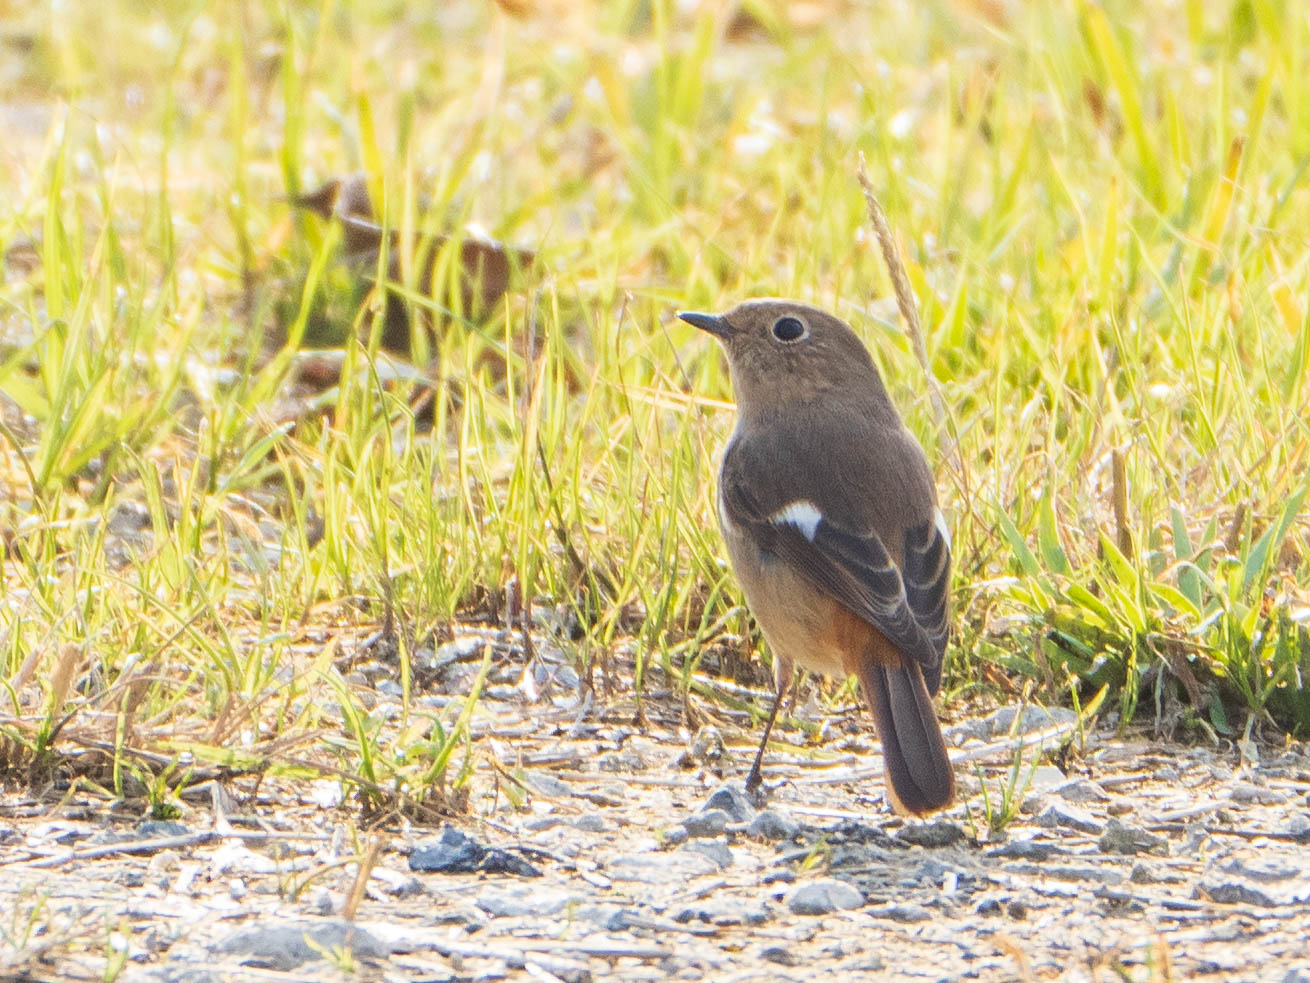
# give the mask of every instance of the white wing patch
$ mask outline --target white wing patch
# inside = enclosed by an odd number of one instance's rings
[[[950,532],[945,515],[940,508],[935,509],[934,523],[938,531],[944,540],[948,550],[952,549],[952,542]]]
[[[798,500],[787,505],[773,514],[769,520],[775,524],[788,524],[793,526],[804,535],[808,541],[813,542],[815,538],[819,524],[823,518],[821,513],[813,503],[805,500]]]
[[[721,528],[726,532],[732,532],[736,530],[736,526],[731,520],[728,513],[723,496],[721,494],[718,496],[717,507]]]

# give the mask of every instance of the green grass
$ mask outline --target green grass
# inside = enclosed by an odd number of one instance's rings
[[[7,767],[45,776],[76,750],[87,780],[124,796],[134,775],[162,809],[161,774],[183,782],[198,767],[348,775],[367,808],[454,802],[477,757],[471,740],[481,684],[440,712],[415,700],[415,658],[457,620],[507,619],[511,594],[578,627],[558,639],[588,680],[594,665],[632,658],[641,696],[655,675],[686,692],[706,642],[750,630],[716,533],[712,495],[716,453],[732,426],[729,383],[718,351],[670,315],[678,307],[716,310],[758,293],[796,296],[842,313],[869,342],[910,427],[928,444],[955,533],[958,632],[946,666],[947,708],[1003,675],[1032,680],[1043,700],[1109,688],[1123,718],[1147,718],[1178,692],[1214,728],[1236,734],[1251,713],[1274,734],[1310,730],[1310,524],[1306,517],[1310,108],[1310,15],[1293,4],[1186,2],[1177,11],[1050,0],[1003,6],[988,20],[969,3],[833,4],[824,18],[799,20],[783,5],[568,4],[513,19],[489,4],[245,3],[217,15],[208,5],[111,2],[11,14],[3,103],[30,111],[1,160],[0,238],[8,277],[0,288],[0,390],[8,397],[0,439],[0,730]],[[363,168],[392,228],[420,228],[419,197],[443,230],[471,221],[539,255],[489,317],[438,319],[430,370],[389,381],[377,364],[375,308],[358,309],[331,230],[284,201],[323,179]],[[861,150],[904,250],[955,437],[937,436],[921,372],[899,327],[854,174]],[[347,665],[360,640],[384,625],[403,712],[378,718]],[[374,343],[346,346],[340,386],[318,393],[299,384],[298,349],[324,327]],[[414,311],[451,306],[452,291],[417,297]],[[429,421],[413,409],[436,386]]]

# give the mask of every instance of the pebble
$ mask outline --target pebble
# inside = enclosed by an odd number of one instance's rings
[[[682,824],[689,838],[712,838],[723,834],[730,820],[729,814],[722,809],[712,808],[693,815],[684,820]]]
[[[543,890],[534,886],[485,891],[475,899],[476,906],[493,918],[512,917],[552,917],[562,912],[572,904],[576,904],[583,899],[576,893],[559,889]]]
[[[452,826],[447,825],[438,842],[419,845],[409,855],[409,866],[412,871],[431,873],[469,873],[477,871],[488,873],[504,873],[534,877],[543,876],[541,871],[518,855],[496,848],[486,847]]]
[[[662,843],[667,846],[676,846],[687,842],[689,837],[687,829],[682,825],[664,829],[661,833]]]
[[[617,773],[641,773],[650,767],[647,758],[638,751],[631,748],[625,748],[620,750],[607,752],[596,759],[596,768],[601,771]]]
[[[219,943],[217,951],[224,954],[241,956],[244,965],[282,972],[290,972],[305,963],[321,959],[334,950],[349,949],[355,958],[384,959],[390,955],[390,948],[370,933],[349,921],[336,919],[325,921],[280,923],[243,928]]]
[[[1104,828],[1103,824],[1084,811],[1062,803],[1051,803],[1037,815],[1034,821],[1040,827],[1048,829],[1064,827],[1091,834],[1100,834]]]
[[[1246,783],[1239,783],[1232,788],[1228,796],[1234,803],[1247,804],[1277,805],[1287,801],[1288,795],[1283,792]]]
[[[1139,827],[1129,825],[1116,818],[1110,818],[1106,824],[1104,832],[1097,841],[1101,852],[1123,854],[1151,853],[1168,855],[1168,840]]]
[[[172,820],[145,820],[138,824],[135,831],[137,836],[143,839],[149,839],[184,836],[190,831],[183,823]]]
[[[1174,873],[1166,868],[1158,868],[1140,861],[1133,864],[1128,880],[1138,884],[1177,883],[1184,879],[1181,875]]]
[[[709,858],[721,869],[731,866],[735,860],[727,844],[720,840],[692,839],[682,847],[682,852],[693,852]]]
[[[861,907],[865,901],[864,894],[845,881],[829,878],[808,881],[795,887],[787,896],[787,907],[791,913],[801,915],[826,915],[838,910],[847,910]]]
[[[1202,879],[1197,885],[1197,893],[1215,902],[1223,904],[1244,904],[1270,908],[1279,907],[1281,903],[1269,893],[1244,881],[1208,877]]]
[[[682,883],[694,877],[716,872],[720,867],[715,861],[701,853],[680,850],[672,853],[655,852],[621,855],[611,858],[605,868],[605,873],[615,881],[635,881],[650,884]]]
[[[744,786],[734,781],[718,787],[707,799],[702,811],[720,810],[726,813],[731,822],[740,823],[750,822],[756,813],[744,790]]]
[[[912,822],[901,828],[893,837],[900,842],[930,848],[939,848],[951,846],[966,839],[966,832],[957,824],[946,819],[933,822]]]
[[[770,917],[767,909],[763,906],[753,907],[736,900],[715,900],[711,898],[702,900],[691,906],[685,907],[673,914],[673,921],[682,924],[697,921],[721,927],[737,925],[760,925],[766,923]]]
[[[529,771],[524,776],[524,782],[531,791],[544,797],[566,799],[571,798],[573,794],[573,788],[565,782],[547,773],[540,771]]]
[[[1293,879],[1304,875],[1304,868],[1287,862],[1281,863],[1277,860],[1267,860],[1247,859],[1238,857],[1223,865],[1222,869],[1230,873],[1253,880],[1269,883]]]
[[[931,920],[934,916],[933,912],[923,905],[915,904],[893,904],[882,908],[870,910],[870,914],[877,917],[904,923],[915,923]]]
[[[767,947],[759,952],[759,958],[768,962],[787,967],[797,967],[801,962],[791,949],[784,946],[776,945]]]
[[[1045,860],[1057,855],[1066,854],[1066,850],[1053,843],[1030,838],[1012,841],[987,852],[986,856],[993,858],[1025,859],[1030,860]]]
[[[405,898],[423,894],[425,889],[423,882],[413,875],[381,866],[375,866],[370,873],[371,878],[379,883],[382,888],[388,895],[398,898]]]
[[[756,814],[747,828],[747,835],[757,839],[780,841],[792,840],[800,833],[799,825],[788,817],[777,811],[770,809],[766,809]]]
[[[1284,826],[1283,832],[1291,836],[1299,843],[1310,843],[1310,817],[1299,813],[1292,816]]]
[[[1059,707],[1048,708],[1028,705],[1022,708],[1021,716],[1017,705],[1000,708],[985,719],[991,736],[1011,735],[1021,736],[1053,726],[1070,724],[1077,721],[1077,714],[1070,709]],[[1020,716],[1017,727],[1015,723],[1016,714]]]
[[[1059,796],[1067,801],[1076,803],[1099,802],[1107,802],[1110,798],[1109,794],[1096,782],[1088,780],[1076,780],[1057,786],[1054,790]]]

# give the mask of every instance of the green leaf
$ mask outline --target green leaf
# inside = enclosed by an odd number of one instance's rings
[[[1053,497],[1049,493],[1042,496],[1038,516],[1038,544],[1042,557],[1050,571],[1066,577],[1073,572],[1065,552],[1062,547],[1058,533],[1054,508],[1052,503]]]
[[[1040,577],[1042,573],[1042,568],[1024,540],[1024,538],[1008,515],[998,510],[997,519],[1003,533],[1010,545],[1014,556],[1024,573],[1035,578]]]
[[[1262,582],[1271,557],[1276,555],[1288,530],[1297,516],[1310,485],[1303,484],[1301,488],[1288,500],[1279,519],[1266,530],[1248,555],[1243,569],[1242,594],[1246,595],[1258,577]]]

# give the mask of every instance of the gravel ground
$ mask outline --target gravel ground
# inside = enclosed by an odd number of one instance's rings
[[[530,700],[493,688],[483,702],[504,701],[482,732],[469,812],[444,829],[394,823],[364,832],[335,782],[290,784],[246,779],[188,790],[190,806],[178,823],[143,822],[94,798],[68,793],[55,804],[10,791],[0,802],[1,972],[18,979],[104,979],[156,981],[285,980],[807,980],[819,977],[877,980],[1186,980],[1310,982],[1310,755],[1305,746],[1185,745],[1092,730],[1076,754],[1053,754],[1067,771],[1024,753],[1013,821],[990,833],[981,787],[999,814],[1019,741],[1039,742],[1051,753],[1075,730],[1069,712],[1004,709],[948,727],[964,803],[928,822],[903,822],[881,802],[880,766],[867,719],[852,707],[824,713],[826,740],[768,756],[769,801],[760,812],[740,792],[751,734],[733,727],[727,748],[711,726],[693,735],[679,728],[681,701],[647,699],[644,727],[634,727],[631,701],[596,707],[572,697]]]

